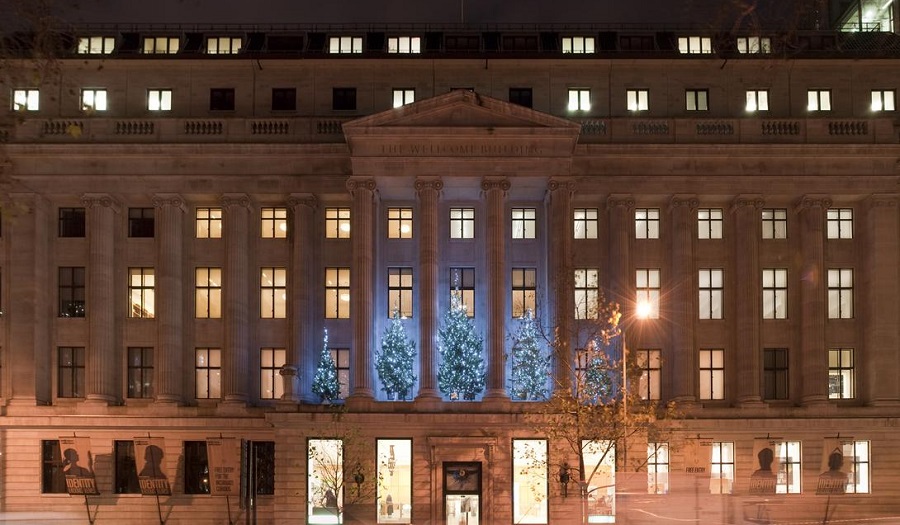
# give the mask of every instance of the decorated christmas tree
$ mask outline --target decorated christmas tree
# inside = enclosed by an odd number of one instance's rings
[[[439,330],[438,339],[441,361],[438,373],[438,383],[440,390],[452,400],[464,399],[473,400],[477,394],[483,391],[485,378],[485,367],[483,355],[483,339],[475,333],[473,324],[467,315],[466,306],[461,302],[460,293],[453,293],[451,297],[451,305],[444,317],[442,326]]]
[[[545,399],[547,393],[546,386],[549,373],[549,359],[541,349],[540,340],[535,320],[530,309],[521,319],[519,328],[513,339],[512,356],[512,367],[509,385],[511,394],[516,398],[522,400],[540,400]]]
[[[384,332],[381,344],[381,352],[376,353],[376,359],[375,366],[384,390],[390,400],[396,394],[398,399],[403,400],[407,398],[416,379],[413,370],[415,355],[415,344],[407,336],[398,311],[394,309],[391,322]]]
[[[337,375],[335,364],[328,346],[328,334],[326,329],[324,337],[324,344],[319,363],[317,367],[312,386],[313,393],[318,395],[323,402],[330,402],[340,398],[340,386]]]

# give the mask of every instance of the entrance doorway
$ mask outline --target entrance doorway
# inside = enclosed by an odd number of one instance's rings
[[[444,525],[481,525],[481,509],[482,471],[480,462],[443,462],[444,515]]]

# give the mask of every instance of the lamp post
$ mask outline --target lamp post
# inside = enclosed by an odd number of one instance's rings
[[[627,459],[628,419],[628,388],[627,375],[628,371],[627,346],[624,329],[619,329],[622,346],[622,397],[623,419],[623,472],[627,472]],[[640,300],[635,305],[634,319],[643,320],[650,318],[654,312],[654,303],[646,300]]]

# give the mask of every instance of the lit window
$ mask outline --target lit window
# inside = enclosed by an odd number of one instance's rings
[[[155,212],[154,208],[128,208],[128,236],[132,238],[152,238],[155,234]]]
[[[789,399],[789,369],[788,350],[783,348],[765,348],[763,351],[763,398],[767,400],[784,400]]]
[[[147,347],[128,347],[128,389],[127,398],[153,398],[153,378],[154,374],[153,359],[153,348]]]
[[[260,399],[280,399],[283,394],[283,383],[280,373],[281,368],[286,364],[286,350],[282,348],[261,348],[260,353]]]
[[[706,268],[698,270],[699,305],[699,319],[723,319],[724,287],[724,271],[721,269],[707,269]]]
[[[180,46],[180,39],[176,37],[145,37],[143,40],[143,54],[173,54],[178,53]]]
[[[574,239],[597,239],[598,233],[598,208],[575,208],[573,221],[574,225]]]
[[[393,239],[410,239],[413,235],[413,209],[408,207],[393,207],[388,209],[388,238]]]
[[[890,111],[895,111],[895,90],[890,90],[872,90],[871,95],[871,108],[873,112]]]
[[[376,507],[377,523],[407,524],[411,523],[412,477],[412,439],[378,439],[376,444],[377,464],[376,478],[381,481],[377,484],[376,501],[371,504]]]
[[[642,400],[659,400],[661,395],[661,350],[638,349],[636,355],[636,362],[638,367],[641,372],[638,385],[639,395]]]
[[[114,494],[141,494],[136,462],[134,441],[130,440],[116,440],[114,443]]]
[[[350,238],[351,228],[351,208],[341,207],[339,208],[326,208],[326,238],[333,239],[345,239]]]
[[[286,238],[288,229],[287,218],[287,208],[281,207],[263,207],[261,210],[261,238]]]
[[[845,463],[847,463],[847,458],[850,458],[851,471],[845,491],[847,493],[870,493],[870,445],[869,441],[849,441],[842,443],[842,449]]]
[[[129,302],[130,306],[129,317],[134,318],[153,318],[155,309],[154,278],[154,268],[129,268]]]
[[[776,493],[782,494],[786,493],[795,494],[801,493],[801,480],[802,468],[801,443],[797,441],[780,442],[778,449],[779,463],[779,470],[776,483]]]
[[[325,317],[332,319],[345,319],[350,317],[350,268],[325,268]]]
[[[591,102],[590,89],[568,89],[568,111],[589,111],[591,108]]]
[[[362,53],[362,37],[341,36],[339,37],[330,37],[329,42],[329,53],[336,54]]]
[[[723,210],[719,208],[702,208],[697,210],[698,224],[698,239],[721,239],[723,236]]]
[[[649,108],[649,90],[645,89],[628,89],[626,92],[627,110],[632,112],[643,111],[647,111]]]
[[[595,37],[572,36],[574,37],[562,37],[562,53],[585,54],[590,54],[595,52]]]
[[[853,318],[853,269],[843,268],[841,269],[828,269],[828,319],[848,319]]]
[[[581,440],[581,450],[584,461],[586,492],[594,497],[587,507],[587,523],[615,523],[616,493],[616,452],[615,441],[593,441]]]
[[[761,213],[762,227],[762,239],[787,239],[787,209],[763,209]]]
[[[513,318],[520,318],[530,311],[533,315],[536,310],[536,269],[532,268],[512,268],[512,314]]]
[[[829,399],[851,399],[855,397],[855,381],[854,350],[851,348],[836,348],[828,350],[829,368]]]
[[[15,111],[39,111],[39,89],[13,89],[12,108]]]
[[[808,103],[807,107],[808,111],[831,111],[831,91],[824,89],[813,89],[808,91]]]
[[[335,370],[339,385],[339,399],[346,399],[349,395],[350,371],[350,350],[345,348],[329,348],[332,360],[335,365]]]
[[[475,212],[474,208],[450,208],[450,239],[470,239],[474,238],[474,218]]]
[[[724,350],[720,349],[701,349],[699,352],[699,377],[700,381],[699,396],[701,400],[720,400],[724,399],[725,368],[724,367]]]
[[[768,111],[769,107],[768,102],[768,90],[746,90],[746,102],[745,109],[747,112]]]
[[[393,312],[397,311],[401,317],[408,318],[413,317],[413,273],[412,268],[388,268],[388,317],[393,317]]]
[[[788,273],[787,269],[762,269],[762,317],[765,319],[787,319],[788,292]]]
[[[512,493],[513,503],[513,523],[520,524],[539,524],[548,523],[549,516],[548,505],[549,494],[548,485],[548,445],[546,439],[513,439],[512,447],[513,465]]]
[[[656,208],[637,208],[635,211],[635,237],[638,239],[659,239],[660,210]]]
[[[239,37],[211,37],[207,39],[207,45],[206,50],[207,54],[237,54],[241,51],[242,43],[242,39]]]
[[[688,37],[679,37],[678,41],[679,47],[679,52],[683,54],[708,54],[712,52],[710,37],[690,36]]]
[[[260,282],[260,318],[286,318],[287,298],[286,292],[287,278],[287,270],[284,268],[270,267],[262,267],[260,273],[261,277]]]
[[[535,222],[536,212],[534,208],[512,208],[512,239],[535,239]]]
[[[195,381],[196,393],[195,397],[198,399],[213,399],[221,397],[221,350],[214,348],[197,348],[195,351]]]
[[[599,269],[574,269],[574,287],[575,315],[576,319],[595,319],[598,317],[600,292],[599,285]]]
[[[655,319],[659,318],[660,282],[660,269],[637,269],[635,287],[636,292],[635,305],[650,305],[646,317]]]
[[[388,53],[411,54],[416,54],[421,53],[421,37],[400,36],[398,37],[388,37]]]
[[[827,239],[852,239],[853,235],[853,210],[850,208],[833,208],[826,211],[827,235]]]
[[[58,298],[59,302],[58,317],[85,317],[85,267],[60,267],[58,270]]]
[[[96,55],[105,54],[109,54],[113,52],[115,45],[115,38],[111,37],[97,36],[91,36],[89,37],[79,37],[77,51],[78,54],[91,54]]]
[[[733,490],[735,461],[734,460],[734,442],[712,442],[711,459],[710,494],[731,494]]]
[[[766,54],[771,53],[771,39],[767,37],[751,36],[753,37],[738,37],[736,41],[738,52],[744,54]]]
[[[400,107],[404,105],[413,103],[415,100],[415,90],[410,88],[394,88],[393,91],[393,107],[396,108]]]
[[[87,112],[98,111],[107,111],[107,93],[106,89],[82,89],[81,94],[82,110]]]
[[[648,494],[667,494],[669,486],[668,478],[669,466],[669,456],[668,443],[662,442],[649,442],[647,450],[648,458],[647,471],[648,469]]]
[[[184,494],[210,494],[210,473],[206,441],[184,441]]]
[[[148,92],[148,105],[147,107],[149,111],[172,111],[172,89],[150,89]]]
[[[451,297],[458,296],[460,303],[466,307],[468,317],[474,317],[475,297],[475,272],[474,268],[450,268],[450,291]]]
[[[222,209],[217,207],[201,207],[196,209],[196,238],[222,238]]]
[[[708,111],[708,90],[704,89],[698,90],[686,90],[685,94],[686,100],[686,111]]]
[[[222,268],[202,267],[196,268],[195,285],[195,318],[221,318],[222,314],[221,310],[222,302]]]
[[[339,439],[307,439],[307,455],[308,460],[307,469],[307,514],[306,523],[312,525],[342,523],[340,511],[344,505],[344,467],[343,463],[344,453],[343,441]]]
[[[57,388],[57,397],[62,398],[80,398],[84,397],[85,377],[85,351],[84,347],[58,347],[58,364],[57,373],[58,377]]]

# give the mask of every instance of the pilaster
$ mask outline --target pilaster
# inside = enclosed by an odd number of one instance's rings
[[[671,332],[671,348],[667,354],[664,349],[663,363],[671,363],[670,369],[673,399],[688,407],[697,400],[698,350],[695,346],[695,320],[697,316],[696,285],[694,262],[694,240],[697,234],[696,219],[696,209],[700,205],[695,195],[674,195],[670,201],[669,212],[669,234],[671,241],[670,262],[672,286],[661,316],[670,320]]]
[[[759,240],[761,236],[761,209],[765,202],[761,195],[739,195],[732,201],[731,212],[734,217],[733,259],[735,263],[735,317],[734,321],[735,339],[735,351],[738,374],[736,379],[737,391],[736,400],[739,406],[747,407],[762,406],[760,390],[761,366],[760,330],[761,306],[761,270],[759,264]]]
[[[291,338],[285,367],[281,371],[284,387],[283,401],[289,404],[295,404],[301,401],[316,402],[311,390],[317,358],[316,346],[314,342],[314,334],[318,333],[314,305],[315,276],[318,272],[316,250],[312,249],[312,243],[317,242],[318,238],[315,234],[315,212],[318,206],[318,200],[315,195],[306,193],[294,193],[288,197],[287,202],[292,211],[293,225],[291,229],[291,283],[289,309],[291,320]]]
[[[573,294],[574,288],[572,258],[573,254],[572,199],[576,186],[572,179],[562,178],[554,178],[548,181],[549,221],[549,234],[548,268],[550,279],[549,288],[552,293],[550,318],[556,328],[556,338],[554,342],[553,375],[553,395],[570,395],[573,383],[572,372],[574,363],[571,348],[573,321],[575,315]]]
[[[439,258],[438,227],[438,205],[443,184],[440,178],[419,178],[414,182],[419,203],[418,210],[419,219],[416,226],[418,234],[419,262],[418,290],[419,306],[417,313],[419,320],[419,374],[420,382],[417,403],[433,403],[439,401],[441,397],[437,388],[437,373],[438,351],[435,339],[438,323],[438,280]]]
[[[374,215],[375,180],[370,178],[352,178],[347,181],[346,186],[352,197],[351,220],[352,259],[351,274],[351,319],[353,335],[351,350],[353,365],[350,403],[374,400],[374,389],[372,355],[374,350],[373,343],[374,309],[373,271],[374,252],[373,230],[376,219]]]
[[[900,346],[900,307],[897,299],[900,294],[900,238],[897,233],[900,228],[900,209],[897,194],[874,194],[867,199],[866,246],[862,251],[867,256],[865,268],[868,286],[867,294],[869,309],[866,313],[866,324],[863,350],[869,364],[866,383],[870,386],[869,403],[876,406],[895,406],[900,404],[900,383],[897,379],[897,371],[900,367],[900,354],[897,350]],[[856,363],[864,361],[855,355]]]
[[[797,212],[800,220],[801,234],[800,258],[802,266],[800,284],[801,310],[801,375],[802,379],[801,402],[805,407],[828,402],[827,353],[825,346],[825,331],[827,276],[824,266],[824,232],[825,212],[832,204],[831,198],[820,195],[808,195],[801,198],[797,205]]]
[[[250,198],[245,194],[224,194],[222,198],[225,246],[225,265],[223,279],[223,294],[225,323],[225,343],[222,354],[222,401],[227,404],[245,405],[249,400],[249,377],[246,372],[249,364],[249,344],[250,322],[248,289],[249,281],[249,244]]]
[[[488,306],[487,335],[486,339],[488,356],[487,387],[484,397],[485,401],[509,399],[505,386],[505,323],[507,316],[505,256],[506,230],[505,201],[506,195],[511,186],[507,178],[485,178],[480,185],[486,197],[486,245],[488,296]]]

